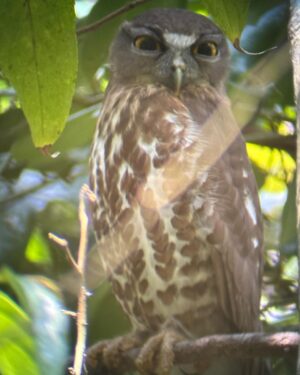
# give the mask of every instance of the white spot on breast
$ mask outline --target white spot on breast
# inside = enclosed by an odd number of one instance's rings
[[[164,117],[165,120],[172,126],[172,130],[174,134],[175,135],[179,133],[183,130],[183,126],[179,119],[177,115],[173,113],[167,113]]]
[[[123,139],[121,135],[119,134],[115,134],[112,139],[111,150],[109,157],[109,162],[112,164],[114,164],[114,156],[115,154],[119,155],[123,145]]]
[[[248,177],[248,172],[244,169],[243,168],[242,175],[245,179],[246,178]]]
[[[196,196],[193,201],[192,204],[194,209],[197,210],[201,208],[203,206],[204,202],[204,198],[200,196]]]
[[[185,35],[177,33],[164,33],[163,35],[166,42],[167,43],[171,46],[176,48],[183,49],[191,46],[196,40],[196,36],[194,35]]]
[[[177,124],[178,122],[178,118],[176,114],[172,113],[167,113],[164,117],[166,121],[170,122],[172,124]]]
[[[245,199],[245,205],[251,219],[254,225],[258,224],[257,223],[257,219],[255,207],[253,202],[250,196],[248,194]]]
[[[254,248],[258,247],[259,243],[259,240],[255,237],[254,236],[251,240],[254,247]]]
[[[156,148],[157,144],[158,143],[156,139],[153,139],[151,143],[144,143],[140,142],[139,145],[141,149],[148,154],[151,160],[152,160],[157,156],[157,152]]]

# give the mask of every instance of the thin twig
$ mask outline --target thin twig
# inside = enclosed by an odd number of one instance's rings
[[[68,242],[64,239],[52,233],[48,233],[48,238],[55,243],[60,247],[61,247],[69,261],[74,268],[79,274],[80,272],[80,271],[76,262],[70,250]]]
[[[88,244],[88,219],[86,205],[87,198],[91,202],[95,201],[96,198],[87,185],[83,185],[80,191],[78,212],[80,225],[80,239],[77,256],[77,262],[74,258],[69,247],[68,241],[51,233],[48,234],[49,239],[51,240],[63,249],[67,257],[80,278],[80,287],[78,293],[78,305],[76,313],[68,311],[66,314],[76,318],[77,332],[77,339],[76,343],[73,367],[68,369],[70,374],[75,375],[80,375],[82,372],[83,363],[85,355],[86,346],[87,322],[87,292],[85,284],[85,271],[86,259]]]
[[[71,316],[69,317],[75,318],[77,317],[77,313],[75,312],[63,309],[62,312],[67,316]]]
[[[81,280],[78,298],[77,321],[77,339],[73,367],[70,371],[71,374],[77,375],[81,374],[85,353],[86,345],[87,323],[87,313],[86,308],[87,296],[87,292],[85,284],[85,267],[88,242],[88,218],[86,210],[86,198],[90,201],[94,201],[94,196],[86,184],[81,189],[80,193],[79,204],[80,237],[80,239],[77,264]]]
[[[118,16],[132,9],[149,1],[151,0],[134,0],[127,4],[110,13],[94,23],[91,24],[87,26],[81,28],[77,30],[77,35],[80,35],[87,32],[93,31],[99,28],[105,23]]]

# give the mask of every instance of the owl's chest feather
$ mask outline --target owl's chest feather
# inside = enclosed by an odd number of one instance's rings
[[[91,167],[98,177],[91,181],[97,196],[102,198],[98,201],[99,208],[95,213],[95,227],[102,249],[102,259],[104,267],[110,276],[115,294],[136,327],[143,328],[156,329],[170,319],[174,319],[186,327],[189,320],[195,322],[192,312],[201,320],[209,319],[216,310],[217,300],[211,262],[211,247],[206,239],[214,229],[208,217],[212,214],[212,207],[201,195],[201,185],[205,183],[208,175],[206,171],[201,173],[196,166],[201,153],[198,148],[195,154],[194,143],[199,137],[199,127],[179,100],[167,101],[163,111],[156,111],[155,106],[160,96],[153,95],[150,106],[143,109],[138,103],[138,98],[135,94],[129,97],[125,95],[122,100],[117,95],[118,110],[114,111],[108,106],[104,110],[93,150]],[[148,96],[143,103],[147,103],[151,94],[150,87]]]

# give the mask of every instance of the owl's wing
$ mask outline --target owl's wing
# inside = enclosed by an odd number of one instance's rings
[[[220,177],[219,183],[214,191],[215,197],[219,198],[214,210],[214,228],[209,240],[215,247],[212,257],[218,286],[220,303],[227,317],[233,317],[233,321],[237,328],[243,331],[258,330],[258,324],[259,306],[261,287],[262,257],[262,225],[255,179],[245,152],[245,148],[242,139],[238,137],[219,161],[215,167]]]
[[[202,135],[208,139],[206,158],[200,158],[200,162],[206,166],[207,172],[206,186],[200,187],[200,191],[204,188],[206,197],[208,201],[207,208],[207,218],[212,222],[212,231],[207,239],[213,246],[212,257],[214,272],[217,282],[219,302],[226,316],[238,330],[245,331],[259,330],[259,305],[261,288],[262,268],[262,222],[255,179],[247,156],[244,142],[231,112],[229,104],[225,101],[221,101],[204,126],[210,131]]]

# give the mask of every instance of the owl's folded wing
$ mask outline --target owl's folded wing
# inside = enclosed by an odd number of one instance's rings
[[[209,122],[210,132],[210,147],[215,153],[214,161],[208,168],[208,183],[209,189],[208,196],[212,206],[213,224],[213,231],[208,237],[209,242],[215,246],[212,255],[213,266],[217,282],[219,301],[226,316],[234,325],[238,331],[252,331],[259,330],[259,306],[261,289],[262,267],[263,260],[262,255],[262,222],[258,199],[256,183],[246,152],[244,141],[237,130],[237,126],[228,106],[225,104],[218,109],[219,114],[215,114]],[[212,136],[213,128],[217,136]]]

